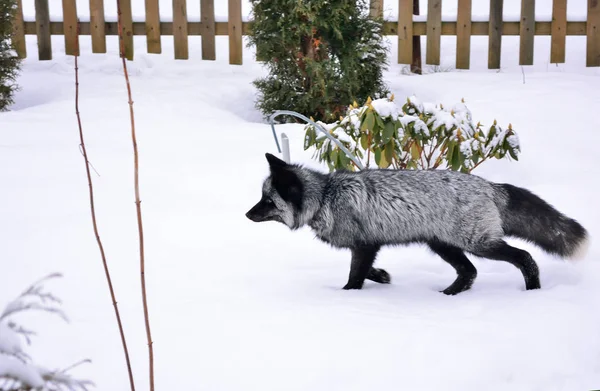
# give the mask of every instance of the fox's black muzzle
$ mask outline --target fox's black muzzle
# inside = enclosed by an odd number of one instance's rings
[[[247,218],[255,222],[259,222],[263,221],[263,218],[259,216],[252,213],[252,211],[249,211],[245,214]]]
[[[249,219],[255,222],[261,222],[266,220],[266,216],[264,212],[264,205],[262,205],[262,202],[259,202],[246,213],[245,216]]]
[[[272,200],[267,197],[263,196],[259,202],[254,206],[246,213],[246,217],[251,220],[255,222],[274,221],[278,221],[282,222],[281,217],[278,215],[277,210]]]

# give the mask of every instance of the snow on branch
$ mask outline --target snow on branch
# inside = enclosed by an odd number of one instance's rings
[[[86,390],[93,385],[92,381],[75,379],[70,376],[67,371],[90,360],[84,360],[65,369],[59,370],[50,370],[44,367],[37,365],[25,350],[23,341],[30,345],[32,336],[36,335],[35,331],[19,324],[13,318],[16,314],[31,311],[41,311],[56,315],[68,322],[68,318],[60,307],[61,300],[50,292],[45,290],[44,283],[52,279],[63,277],[58,272],[47,276],[31,285],[15,299],[8,303],[0,315],[0,391],[45,390],[43,391],[66,390],[73,391]]]
[[[469,173],[484,162],[493,158],[497,159],[510,158],[517,160],[521,150],[518,137],[511,124],[506,129],[499,126],[496,121],[487,129],[480,123],[475,124],[471,112],[463,101],[448,109],[429,102],[422,102],[415,96],[408,97],[404,105],[397,105],[392,94],[390,97],[373,100],[369,98],[362,107],[355,102],[348,106],[346,116],[333,123],[316,122],[338,140],[359,160],[365,159],[363,166],[368,168],[372,162],[379,168],[410,169],[433,169],[442,168]],[[317,134],[316,129],[311,123],[305,126],[304,149],[314,148],[316,158],[321,162],[325,161],[331,171],[338,169],[355,170],[354,162],[322,133]]]

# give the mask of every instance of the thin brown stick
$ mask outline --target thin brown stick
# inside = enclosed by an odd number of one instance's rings
[[[405,157],[404,158],[401,162],[401,168],[404,169],[406,168],[408,164],[407,161],[409,156],[411,160],[412,158],[411,153],[410,149],[411,149],[413,142],[414,144],[414,139],[409,141],[404,150],[406,153]]]
[[[416,142],[417,147],[419,150],[419,157],[421,165],[421,166],[424,170],[425,166],[424,161],[423,159],[423,156],[424,148],[420,146],[418,142]]]
[[[442,148],[439,155],[434,164],[433,168],[436,169],[442,162],[442,160],[447,150],[447,143],[443,143]]]
[[[89,162],[85,145],[79,108],[79,78],[78,69],[79,43],[80,26],[78,21],[77,30],[77,34],[75,62],[75,107],[79,130],[80,142],[80,147],[84,158],[89,190],[90,206],[94,233],[99,248],[104,269],[114,309],[125,357],[130,384],[131,391],[135,391],[135,387],[131,364],[125,336],[117,303],[107,262],[103,245],[99,235],[95,210],[94,194]]]
[[[427,160],[428,168],[431,167],[431,159],[432,159],[435,152],[440,146],[441,144],[441,140],[438,139],[434,147],[434,143],[431,143],[430,145],[430,149],[428,157],[427,155]]]
[[[366,167],[367,169],[370,167],[370,163],[371,145],[371,141],[372,139],[371,132],[368,132],[368,144],[367,157],[367,162]],[[368,131],[368,129],[366,130]]]
[[[87,363],[91,363],[92,361],[89,359],[85,359],[81,360],[58,372],[64,373],[70,370],[74,369],[74,368]]]
[[[145,272],[144,241],[139,184],[139,171],[137,141],[136,137],[133,104],[131,89],[127,68],[123,35],[121,1],[117,0],[118,24],[118,29],[120,48],[120,56],[122,60],[123,69],[128,93],[128,99],[131,123],[131,133],[134,156],[134,175],[135,201],[137,216],[139,238],[140,260],[140,271],[142,295],[143,306],[149,357],[149,379],[150,391],[154,391],[154,363],[153,344],[151,334],[148,309],[146,289]]]
[[[485,157],[476,164],[469,170],[469,173],[479,166],[481,163],[485,161],[488,157]]]

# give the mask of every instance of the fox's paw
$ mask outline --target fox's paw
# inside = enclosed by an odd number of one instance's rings
[[[362,289],[363,285],[363,282],[353,281],[354,280],[349,280],[345,286],[341,289],[348,290],[358,290]]]
[[[451,286],[439,292],[447,295],[456,295],[468,289],[460,289],[454,288]]]
[[[468,290],[471,288],[472,282],[468,283],[465,283],[461,281],[457,280],[451,285],[442,291],[439,292],[446,294],[444,295],[456,295],[460,293]]]
[[[387,284],[391,283],[391,277],[389,273],[383,269],[373,268],[371,268],[366,278],[372,281],[383,284]]]
[[[541,289],[541,285],[539,279],[533,279],[531,280],[526,282],[526,290],[532,290]]]

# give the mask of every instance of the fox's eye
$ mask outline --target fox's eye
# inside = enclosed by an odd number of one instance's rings
[[[266,199],[265,200],[265,204],[268,205],[273,205],[273,201],[269,198],[268,198]]]

